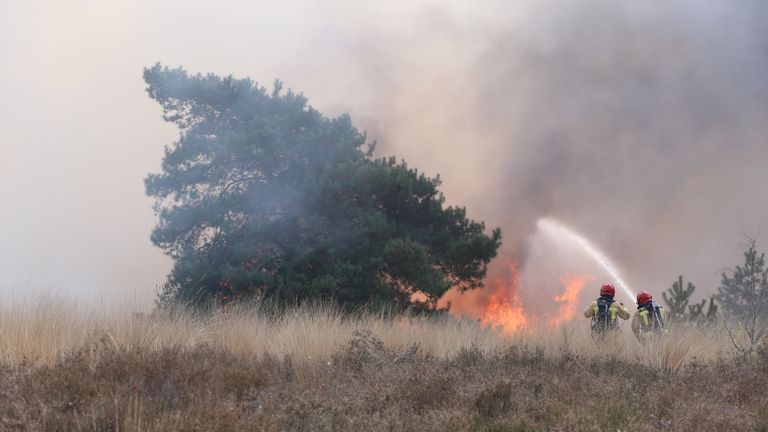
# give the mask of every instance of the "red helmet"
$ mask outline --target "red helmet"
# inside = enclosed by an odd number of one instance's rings
[[[652,300],[652,295],[644,291],[642,291],[637,294],[637,304],[640,305],[644,304]]]
[[[609,283],[605,283],[601,288],[600,291],[600,295],[603,296],[608,296],[612,297],[615,296],[615,289],[613,285]]]

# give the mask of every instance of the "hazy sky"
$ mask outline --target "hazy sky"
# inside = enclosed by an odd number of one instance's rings
[[[147,173],[158,171],[164,148],[179,133],[161,119],[159,107],[145,95],[141,69],[158,61],[192,71],[248,76],[268,86],[278,77],[329,116],[348,111],[356,124],[380,142],[380,154],[395,154],[429,174],[441,173],[448,202],[467,204],[470,215],[505,230],[505,251],[522,256],[538,216],[553,216],[580,230],[614,257],[634,287],[661,291],[680,273],[714,290],[718,270],[737,261],[743,233],[755,233],[768,222],[768,142],[768,13],[757,1],[679,0],[489,1],[476,5],[463,1],[208,1],[1,0],[0,5],[0,204],[0,293],[6,296],[51,289],[84,300],[128,299],[147,305],[169,268],[169,262],[148,240],[155,219],[142,184]]]

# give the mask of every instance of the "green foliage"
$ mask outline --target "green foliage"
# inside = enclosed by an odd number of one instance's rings
[[[703,300],[699,303],[695,304],[689,304],[690,299],[694,292],[696,287],[690,282],[684,284],[683,276],[679,276],[677,281],[673,283],[672,287],[662,294],[667,305],[670,316],[674,321],[681,322],[685,321],[698,323],[711,322],[717,319],[718,307],[713,297]]]
[[[727,314],[736,317],[746,317],[758,315],[765,315],[768,311],[768,271],[765,267],[765,254],[758,252],[755,240],[751,239],[748,243],[743,253],[744,259],[743,265],[737,265],[735,269],[722,273],[721,285],[718,290],[717,298]]]
[[[481,287],[488,262],[495,256],[501,237],[499,229],[486,236],[484,224],[468,220],[464,208],[446,207],[438,189],[440,178],[429,178],[393,158],[372,159],[373,146],[365,147],[365,136],[355,129],[346,115],[330,120],[309,106],[304,96],[284,91],[279,81],[269,93],[248,79],[188,74],[183,69],[169,69],[158,64],[143,71],[150,97],[162,105],[164,118],[182,131],[178,140],[166,148],[161,173],[147,176],[146,193],[154,199],[159,221],[152,234],[152,241],[174,259],[174,267],[161,293],[161,300],[200,304],[213,300],[225,301],[262,295],[293,303],[308,298],[327,298],[352,307],[367,304],[413,305],[413,293],[424,293],[419,306],[434,307],[438,298],[453,285],[465,290]]]
[[[750,238],[744,251],[744,260],[743,265],[737,265],[735,269],[723,273],[717,299],[733,322],[726,327],[733,343],[735,350],[745,355],[751,355],[768,334],[768,271],[765,267],[765,254],[757,251],[756,240]]]
[[[689,305],[689,314],[690,320],[699,322],[704,321],[713,321],[717,319],[718,306],[715,302],[714,296],[712,296],[708,299],[702,300],[700,304]],[[708,304],[705,313],[703,308]]]
[[[690,298],[696,287],[689,281],[685,289],[683,288],[684,284],[683,277],[679,276],[677,281],[672,286],[672,287],[662,294],[667,305],[670,317],[676,320],[684,319]]]

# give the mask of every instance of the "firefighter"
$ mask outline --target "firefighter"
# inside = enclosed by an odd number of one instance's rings
[[[634,313],[631,325],[632,331],[639,340],[646,335],[653,334],[662,334],[666,331],[665,322],[666,312],[662,306],[656,304],[653,300],[651,294],[642,291],[637,294],[637,311]]]
[[[592,320],[591,330],[597,334],[605,334],[607,331],[618,330],[618,318],[626,320],[630,319],[630,314],[623,304],[615,300],[614,301],[615,289],[610,283],[605,283],[600,290],[600,297],[591,303],[584,311],[584,317]]]

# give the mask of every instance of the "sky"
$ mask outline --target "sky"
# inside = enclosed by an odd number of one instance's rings
[[[578,230],[612,257],[634,288],[662,291],[682,273],[708,291],[715,291],[721,269],[737,264],[746,235],[757,235],[768,220],[768,142],[768,29],[764,28],[768,10],[757,1],[693,0],[628,0],[412,1],[290,0],[286,1],[4,0],[0,2],[0,204],[0,296],[9,297],[54,291],[84,302],[128,302],[145,308],[170,269],[170,261],[148,240],[155,218],[142,184],[146,174],[159,171],[164,149],[179,135],[172,125],[162,122],[160,109],[145,93],[141,69],[157,62],[195,72],[250,77],[268,87],[277,77],[329,117],[348,112],[356,125],[379,143],[378,156],[395,155],[430,175],[440,174],[448,203],[467,206],[469,216],[504,230],[503,256],[524,261],[539,217],[552,217]]]

